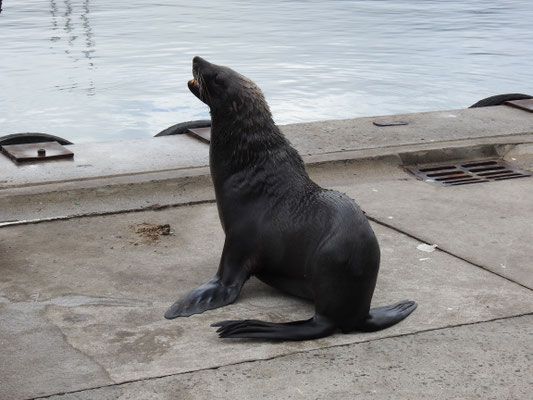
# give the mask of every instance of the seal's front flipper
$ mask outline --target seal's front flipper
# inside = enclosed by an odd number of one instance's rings
[[[194,289],[171,306],[165,314],[165,318],[170,319],[178,317],[184,317],[201,313],[207,310],[224,306],[233,303],[238,296],[244,282],[240,282],[232,285],[223,285],[216,277]]]
[[[405,300],[392,305],[370,309],[368,318],[364,322],[357,326],[357,330],[365,332],[372,332],[381,330],[389,327],[401,321],[413,312],[417,307],[417,303],[413,301]]]

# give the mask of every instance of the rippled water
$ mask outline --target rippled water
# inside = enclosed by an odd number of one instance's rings
[[[504,92],[533,92],[533,1],[514,1],[416,1],[412,0],[368,1],[282,1],[226,1],[204,0],[192,5],[190,1],[162,0],[153,3],[135,0],[4,0],[0,24],[0,135],[28,131],[56,134],[77,143],[148,137],[177,122],[208,117],[208,109],[187,90],[192,56],[200,55],[213,62],[230,66],[257,82],[263,89],[278,123],[284,123],[466,107],[483,97]]]

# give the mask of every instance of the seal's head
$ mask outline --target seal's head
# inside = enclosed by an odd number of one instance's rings
[[[193,58],[193,78],[188,83],[188,87],[193,94],[210,107],[212,118],[221,115],[226,120],[232,115],[237,116],[237,114],[244,112],[249,116],[254,113],[257,117],[263,113],[263,117],[271,117],[269,109],[263,94],[257,85],[246,77],[227,67],[217,65],[209,62],[199,56]]]

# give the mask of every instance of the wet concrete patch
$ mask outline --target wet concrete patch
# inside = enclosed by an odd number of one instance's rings
[[[54,307],[47,310],[47,317],[55,325],[60,327],[70,343],[84,353],[95,355],[107,365],[109,369],[120,368],[124,371],[129,369],[132,374],[136,366],[140,366],[140,371],[155,360],[157,360],[173,347],[180,339],[183,333],[183,328],[168,325],[152,307],[129,309],[121,307],[103,310],[96,307],[81,307],[75,310],[67,310],[60,308]]]

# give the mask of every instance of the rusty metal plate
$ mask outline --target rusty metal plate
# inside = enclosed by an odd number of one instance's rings
[[[2,146],[2,152],[14,161],[18,163],[56,159],[73,159],[74,153],[57,142],[44,142],[42,143],[33,143],[10,145],[6,145]]]
[[[512,179],[533,176],[531,172],[519,169],[503,160],[496,159],[490,160],[482,160],[457,163],[434,164],[430,165],[406,166],[406,170],[413,174],[423,181],[438,184],[445,186],[454,186],[477,183]]]
[[[203,128],[196,128],[188,129],[185,133],[191,137],[192,137],[204,143],[209,144],[210,142],[211,127],[205,127]]]
[[[526,111],[533,112],[533,99],[523,99],[522,100],[518,100],[508,101],[504,103],[506,104]]]

